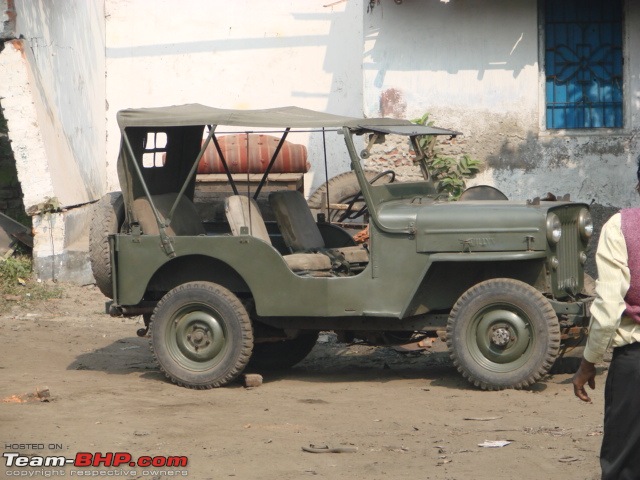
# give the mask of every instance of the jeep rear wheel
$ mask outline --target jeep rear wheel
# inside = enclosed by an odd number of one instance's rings
[[[259,370],[277,370],[286,369],[292,367],[301,361],[309,354],[316,344],[318,337],[318,331],[300,333],[296,338],[274,342],[262,343],[258,343],[254,345],[253,352],[249,363],[249,367]]]
[[[532,385],[548,372],[557,357],[560,345],[560,330],[557,317],[549,302],[539,291],[525,283],[511,279],[492,279],[476,285],[465,292],[456,303],[451,311],[447,326],[447,342],[451,358],[460,373],[473,384],[483,389],[496,390],[507,388],[522,388]]]
[[[151,319],[151,345],[154,356],[161,369],[171,381],[179,385],[191,388],[204,389],[223,386],[234,380],[243,370],[250,358],[253,345],[253,335],[250,320],[245,308],[236,296],[224,287],[209,282],[194,282],[181,285],[168,292],[157,305]]]

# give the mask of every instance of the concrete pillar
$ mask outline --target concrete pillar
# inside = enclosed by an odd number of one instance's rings
[[[90,284],[93,280],[88,259],[88,223],[91,206],[87,205],[76,208],[60,208],[55,194],[49,169],[49,161],[42,137],[29,76],[27,63],[23,54],[24,44],[22,40],[11,40],[4,44],[5,48],[0,54],[0,95],[16,165],[19,180],[22,186],[23,198],[28,214],[32,215],[33,232],[35,236],[33,253],[34,271],[39,278],[60,280],[83,284]]]

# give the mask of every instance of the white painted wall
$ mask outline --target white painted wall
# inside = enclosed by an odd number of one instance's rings
[[[638,139],[640,107],[639,59],[640,33],[634,26],[640,21],[640,5],[629,0],[626,5],[625,88],[627,123],[624,131],[582,134],[543,131],[543,77],[540,73],[537,2],[530,0],[497,0],[490,2],[457,0],[446,3],[438,1],[406,1],[399,5],[384,1],[365,17],[364,82],[363,93],[365,114],[373,116],[378,115],[417,117],[428,111],[436,124],[462,131],[465,135],[458,139],[458,149],[484,161],[487,169],[474,182],[497,186],[512,198],[530,198],[550,191],[561,194],[570,193],[573,199],[621,207],[637,205],[637,196],[633,190],[635,182],[635,159],[640,151]],[[380,101],[389,97],[391,102]]]
[[[120,136],[115,120],[116,111],[125,108],[197,103],[224,108],[250,109],[292,105],[340,114],[362,115],[362,89],[361,64],[363,9],[360,1],[341,2],[329,7],[326,0],[287,1],[245,0],[192,0],[177,6],[174,0],[106,0],[107,129],[108,190],[119,189],[115,166]],[[332,175],[348,168],[346,150],[336,149],[329,152]],[[313,135],[309,142],[309,158],[313,165],[323,161],[319,135]],[[315,184],[321,183],[323,178],[316,178]]]
[[[30,206],[43,202],[45,198],[55,197],[45,144],[39,132],[37,112],[33,99],[33,89],[29,81],[29,73],[28,64],[25,60],[25,45],[23,41],[15,40],[5,44],[5,48],[0,55],[0,95],[9,131],[9,135],[18,173],[22,188],[24,204]]]
[[[104,13],[101,0],[66,0],[62,2],[51,2],[47,0],[17,0],[15,4],[16,10],[16,36],[24,36],[24,53],[26,57],[33,100],[37,113],[37,124],[32,127],[41,136],[46,148],[46,162],[51,180],[54,196],[58,198],[62,206],[78,205],[99,198],[105,171],[103,153],[105,149],[104,106]],[[19,176],[24,176],[26,172],[18,170]],[[45,167],[39,164],[35,168]],[[22,181],[23,186],[29,182]],[[25,200],[27,207],[31,204]]]
[[[537,3],[529,0],[499,0],[490,2],[457,1],[445,3],[439,1],[425,2],[405,2],[401,5],[385,2],[365,16],[364,99],[366,113],[372,116],[380,114],[380,98],[385,89],[396,88],[402,91],[408,116],[419,116],[428,108],[469,109],[499,113],[507,111],[518,112],[523,105],[527,107],[529,115],[536,108],[538,72],[537,65]]]
[[[0,92],[26,208],[35,207],[52,199],[60,208],[74,210],[40,214],[33,217],[34,241],[34,269],[38,276],[87,283],[92,281],[87,255],[88,247],[88,217],[91,213],[87,203],[100,198],[105,180],[105,136],[104,107],[105,103],[104,12],[101,0],[66,0],[62,3],[43,0],[15,0],[16,15],[15,36],[21,38],[8,44],[0,56]]]

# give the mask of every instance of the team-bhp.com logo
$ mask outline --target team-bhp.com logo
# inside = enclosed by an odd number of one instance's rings
[[[14,452],[6,452],[2,454],[5,459],[5,466],[11,468],[55,467],[59,468],[68,466],[79,467],[120,468],[124,467],[155,468],[185,468],[188,464],[188,456],[142,456],[135,458],[128,452],[114,452],[100,453],[78,452],[72,459],[64,456],[29,456]],[[78,470],[71,470],[70,476],[76,475],[80,476],[92,473],[88,471]],[[172,470],[173,475],[186,475],[187,470]]]

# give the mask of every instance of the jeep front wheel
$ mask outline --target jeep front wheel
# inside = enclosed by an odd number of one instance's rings
[[[532,385],[548,372],[558,354],[560,343],[560,330],[556,314],[547,299],[536,289],[520,281],[505,278],[487,280],[472,287],[461,296],[451,310],[447,326],[447,342],[451,358],[460,373],[476,386],[488,390],[498,390],[506,388],[522,388]]]
[[[236,296],[228,290],[216,284],[205,282],[191,282],[179,286],[168,292],[157,305],[151,319],[151,345],[154,356],[161,369],[171,381],[179,385],[191,388],[204,389],[223,386],[234,380],[243,370],[250,358],[253,345],[253,336],[250,319],[245,308]]]

